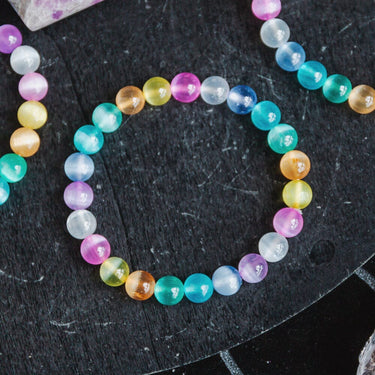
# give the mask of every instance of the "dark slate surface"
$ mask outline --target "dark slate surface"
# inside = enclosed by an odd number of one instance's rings
[[[41,71],[49,79],[51,90],[45,103],[50,113],[48,124],[40,131],[42,145],[39,153],[29,161],[30,170],[25,180],[13,186],[11,200],[1,208],[0,278],[1,288],[1,368],[4,373],[95,373],[122,372],[128,374],[148,373],[190,362],[245,341],[271,328],[307,307],[345,279],[374,252],[374,114],[366,117],[353,114],[346,105],[328,104],[319,92],[307,92],[299,87],[294,75],[279,70],[273,60],[273,52],[261,44],[258,35],[260,24],[251,14],[249,1],[136,1],[109,0],[35,34],[27,31],[7,3],[1,2],[0,23],[15,23],[23,32],[25,43],[35,46],[43,55]],[[273,100],[281,107],[284,121],[295,126],[300,136],[299,148],[310,156],[314,168],[307,178],[315,194],[313,203],[304,211],[305,229],[299,237],[290,241],[290,253],[283,262],[271,265],[266,281],[258,285],[246,285],[236,296],[225,298],[216,295],[204,305],[195,305],[185,301],[173,308],[162,307],[153,299],[143,303],[130,300],[122,288],[112,289],[101,284],[97,269],[84,264],[79,253],[79,242],[69,237],[63,225],[70,211],[63,205],[62,194],[68,181],[62,171],[63,161],[73,151],[72,138],[77,127],[90,122],[92,110],[102,101],[112,101],[120,88],[130,84],[141,86],[150,76],[159,75],[169,79],[181,71],[192,71],[202,79],[213,74],[225,76],[231,85],[250,84],[262,99]],[[267,148],[265,134],[252,127],[249,117],[237,117],[224,106],[212,108],[199,100],[189,106],[172,101],[162,108],[147,108],[140,114],[129,119],[117,133],[106,137],[106,144],[100,155],[95,156],[96,175],[90,180],[97,196],[91,210],[99,219],[98,231],[109,238],[115,254],[124,257],[133,269],[146,269],[157,278],[173,273],[183,279],[193,272],[212,273],[219,264],[236,264],[244,253],[255,251],[259,236],[272,229],[272,216],[281,206],[280,193],[285,181],[277,169],[279,158]],[[323,61],[329,72],[349,75],[354,85],[365,83],[374,86],[374,1],[284,1],[282,16],[292,27],[292,39],[303,43],[309,58]],[[0,140],[2,154],[9,151],[9,137],[17,126],[16,111],[22,101],[17,92],[18,77],[11,73],[7,56],[0,56],[0,118],[2,130]]]

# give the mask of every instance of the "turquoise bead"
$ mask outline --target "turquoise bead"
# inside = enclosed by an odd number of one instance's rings
[[[211,279],[206,275],[200,273],[196,273],[191,275],[185,280],[184,287],[184,291],[187,298],[192,302],[197,303],[201,303],[205,302],[212,296],[213,292],[213,284]]]
[[[348,98],[352,89],[352,85],[349,79],[343,75],[337,74],[329,76],[323,86],[323,94],[328,101],[335,103],[341,103],[345,102]]]
[[[74,136],[74,144],[77,150],[84,154],[88,154],[88,155],[97,153],[102,147],[104,143],[104,138],[103,134],[99,129],[94,126],[90,125],[84,125],[77,130]]]
[[[311,90],[315,90],[321,88],[324,84],[327,79],[327,71],[323,64],[317,61],[308,61],[303,64],[298,71],[297,76],[299,83],[305,88]]]
[[[297,131],[291,126],[287,124],[279,124],[270,130],[267,140],[270,147],[273,151],[280,154],[284,154],[289,151],[293,150],[296,146],[298,141]]]
[[[0,175],[6,182],[10,183],[14,183],[19,181],[25,176],[27,169],[27,164],[24,158],[16,154],[12,153],[4,154],[0,159]]]
[[[179,303],[182,299],[184,295],[184,286],[181,280],[174,276],[164,276],[157,281],[155,285],[154,292],[155,297],[161,304],[170,306]]]
[[[251,118],[253,123],[258,129],[262,130],[267,131],[271,129],[279,123],[281,119],[281,113],[279,107],[274,103],[270,101],[263,101],[256,104],[251,114]]]
[[[93,112],[92,117],[93,124],[101,131],[105,133],[110,133],[116,131],[120,126],[122,122],[122,114],[120,110],[119,110],[117,106],[111,103],[103,103],[98,105]]]
[[[9,184],[2,178],[0,176],[0,205],[4,204],[7,200],[9,196],[10,192]]]

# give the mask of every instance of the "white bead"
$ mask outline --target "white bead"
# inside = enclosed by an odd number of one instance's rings
[[[203,100],[207,103],[212,105],[216,105],[221,104],[226,101],[230,90],[229,86],[226,80],[219,76],[212,76],[207,78],[202,82],[201,89],[201,96]]]
[[[75,210],[68,216],[66,226],[67,224],[67,229],[71,236],[77,239],[83,239],[95,232],[97,226],[97,222],[95,217],[90,211],[86,210]]]
[[[278,233],[274,232],[270,232],[262,236],[259,242],[258,246],[260,254],[267,262],[277,262],[284,258],[287,254],[289,245],[287,239],[283,236]]]
[[[37,70],[40,64],[40,55],[32,46],[23,45],[16,48],[12,53],[10,59],[10,64],[13,70],[17,73],[21,75],[25,75],[25,74],[33,72]]]
[[[278,48],[289,40],[290,35],[290,31],[289,27],[286,22],[278,18],[274,18],[265,22],[262,26],[260,32],[260,36],[263,43],[267,46],[271,48]]]

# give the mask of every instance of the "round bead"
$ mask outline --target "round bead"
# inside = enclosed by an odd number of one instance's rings
[[[298,138],[296,130],[291,126],[287,124],[279,124],[271,129],[267,136],[267,140],[270,147],[273,151],[280,154],[284,154],[289,151],[294,149],[298,142]]]
[[[266,131],[271,130],[274,126],[278,125],[281,119],[281,113],[279,107],[274,103],[270,101],[263,101],[256,104],[251,114],[251,118],[253,123],[258,129]]]
[[[25,75],[25,74],[33,72],[37,70],[40,64],[40,55],[32,46],[23,45],[16,48],[12,53],[10,59],[10,64],[13,70],[17,73],[21,75]]]
[[[29,73],[25,75],[20,79],[18,87],[19,92],[22,98],[29,101],[29,100],[38,101],[42,100],[46,95],[48,91],[48,83],[45,77],[38,73],[32,72],[34,73]]]
[[[201,89],[201,96],[203,100],[207,103],[211,105],[217,105],[221,104],[226,101],[230,90],[228,82],[223,78],[219,76],[212,76],[207,78],[202,82]]]
[[[100,267],[100,276],[103,282],[108,285],[114,287],[120,286],[125,283],[129,275],[129,268],[127,263],[122,259],[118,257],[110,257],[103,262]]]
[[[176,304],[180,302],[184,296],[184,287],[182,281],[178,278],[174,276],[165,276],[156,281],[154,292],[155,296],[159,303],[170,306]]]
[[[316,90],[322,87],[327,79],[327,71],[323,64],[317,61],[307,61],[302,65],[298,71],[297,76],[298,80],[302,87],[311,90]]]
[[[11,52],[22,44],[22,36],[19,30],[14,26],[9,24],[5,24],[0,26],[0,51],[1,53],[10,54]]]
[[[14,131],[10,139],[10,146],[13,152],[23,157],[29,157],[33,155],[38,151],[40,144],[40,138],[38,134],[34,130],[27,128],[20,128]]]
[[[352,85],[349,79],[341,74],[335,74],[328,77],[323,86],[323,94],[327,100],[333,103],[341,103],[345,102],[348,98],[352,89]]]
[[[34,129],[38,129],[42,127],[46,123],[48,116],[47,110],[45,106],[40,102],[31,100],[32,101],[27,101],[22,104],[19,108],[17,114],[18,120],[21,125],[28,128]]]
[[[279,0],[253,0],[252,5],[252,11],[255,16],[259,19],[264,20],[269,20],[278,16],[281,10],[281,1]]]
[[[139,301],[143,301],[148,299],[154,294],[155,281],[154,277],[149,273],[145,271],[139,270],[131,273],[126,280],[125,289],[127,293],[131,298]]]
[[[86,210],[75,210],[68,216],[66,224],[67,225],[67,229],[71,236],[77,239],[83,239],[95,232],[97,226],[97,222],[95,217],[90,211]]]
[[[97,265],[101,264],[109,257],[111,250],[110,245],[108,241],[103,235],[93,234],[86,237],[82,242],[80,247],[80,251],[83,258],[86,262],[90,264]]]
[[[75,210],[79,210],[88,208],[92,204],[94,197],[93,190],[89,185],[84,182],[80,181],[76,181],[71,183],[65,188],[64,195],[64,199],[65,203],[70,209]]]
[[[289,72],[293,72],[298,70],[302,65],[305,61],[306,55],[304,50],[302,46],[295,42],[287,42],[279,47],[276,52],[276,61],[279,66],[284,70]]]
[[[274,232],[269,232],[262,236],[258,244],[259,252],[262,257],[268,262],[277,262],[283,259],[286,255],[289,247],[287,239],[283,236],[278,233]]]
[[[251,87],[244,85],[240,85],[233,87],[230,91],[227,99],[227,103],[229,107],[234,113],[238,114],[245,115],[251,112],[257,102],[257,97],[255,91]]]
[[[111,103],[103,103],[98,105],[93,112],[92,117],[92,121],[95,126],[101,131],[105,133],[111,133],[117,130],[120,126],[122,122],[122,114],[120,110],[119,110],[117,106]]]
[[[191,73],[185,73],[187,72],[178,74],[174,77],[171,83],[171,91],[172,95],[176,100],[184,103],[188,103],[192,102],[198,98],[200,94],[201,83],[197,76]]]
[[[290,35],[290,31],[289,27],[286,22],[280,19],[275,18],[267,21],[262,25],[260,32],[260,36],[263,43],[267,46],[271,48],[277,48],[281,46],[289,40]]]
[[[82,153],[90,155],[98,152],[103,146],[104,142],[104,138],[103,134],[99,129],[94,126],[90,125],[84,125],[79,128],[76,132],[74,136],[74,144],[78,151]]]
[[[143,87],[143,92],[145,99],[147,103],[154,106],[158,106],[166,104],[170,100],[171,96],[171,90],[170,83],[165,79],[161,77],[153,77],[146,81]]]
[[[212,296],[213,292],[213,287],[212,280],[208,276],[201,273],[196,273],[191,275],[185,280],[184,287],[184,291],[186,296],[191,302],[198,303],[202,303],[207,301]]]
[[[10,192],[9,184],[2,178],[0,176],[0,205],[4,204],[7,200],[9,196]]]
[[[310,170],[311,166],[310,160],[306,154],[297,150],[293,150],[288,152],[281,158],[280,163],[280,169],[282,174],[288,179],[293,180],[302,179],[307,176]]]
[[[213,286],[217,293],[225,296],[229,296],[234,294],[238,292],[242,284],[242,279],[237,269],[231,266],[222,266],[216,269],[212,277]]]
[[[312,190],[310,186],[306,182],[302,180],[294,180],[286,184],[283,190],[282,195],[284,203],[289,207],[298,209],[302,209],[306,207],[311,203],[312,197]]]
[[[349,96],[348,102],[351,109],[356,112],[360,114],[368,114],[375,110],[375,90],[371,87],[367,85],[361,85],[354,87]]]
[[[117,106],[120,111],[127,115],[133,115],[139,113],[144,107],[145,103],[145,99],[142,91],[138,87],[132,86],[127,86],[118,91],[115,101]]]
[[[86,181],[91,177],[94,172],[95,166],[94,168],[94,163],[90,156],[80,153],[72,153],[66,160],[64,166],[64,170],[66,175],[70,180],[75,181]]]
[[[251,253],[246,255],[240,260],[238,268],[240,274],[243,280],[249,283],[257,283],[263,280],[266,276],[268,272],[268,265],[266,261],[263,257],[255,253]]]
[[[273,225],[276,232],[287,238],[295,237],[300,233],[303,227],[303,218],[301,213],[297,210],[293,208],[283,208],[276,213],[273,220]]]
[[[0,159],[0,175],[6,182],[11,183],[15,183],[21,180],[25,175],[27,171],[27,164],[24,158],[16,154],[12,153],[4,154]]]

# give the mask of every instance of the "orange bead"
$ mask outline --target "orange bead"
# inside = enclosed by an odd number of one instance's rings
[[[360,114],[368,114],[375,110],[375,91],[372,87],[365,85],[359,85],[352,89],[348,99],[348,103],[352,110]]]
[[[134,86],[126,86],[119,91],[116,96],[116,104],[120,111],[128,115],[133,115],[139,113],[144,107],[145,103],[145,99],[142,91],[138,88]]]
[[[281,158],[280,163],[280,169],[282,174],[288,179],[293,180],[302,179],[309,173],[311,166],[310,160],[306,154],[300,151],[293,150],[288,152]]]
[[[29,157],[33,155],[38,151],[40,144],[40,139],[38,134],[34,130],[27,128],[22,127],[14,131],[10,139],[10,146],[13,152],[23,157]]]
[[[154,291],[155,281],[154,277],[148,272],[139,270],[140,271],[135,271],[130,274],[127,279],[125,286],[126,291],[129,296],[134,299],[141,301],[149,299],[153,295]]]

